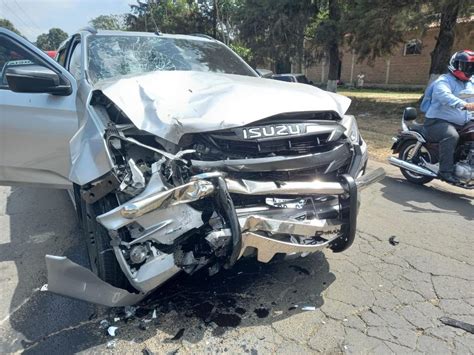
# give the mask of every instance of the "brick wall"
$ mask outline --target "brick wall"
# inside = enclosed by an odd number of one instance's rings
[[[405,44],[402,44],[393,50],[393,55],[387,58],[378,58],[370,65],[366,62],[358,63],[348,48],[343,51],[341,61],[341,80],[347,84],[351,84],[351,70],[352,72],[352,84],[357,80],[357,75],[361,73],[365,75],[364,81],[366,84],[411,86],[409,85],[425,85],[428,79],[431,60],[430,54],[434,48],[438,32],[438,28],[431,28],[421,37],[415,33],[407,33],[406,40],[417,39],[422,40],[422,49],[421,54],[413,55],[404,55]],[[474,50],[474,22],[468,23],[461,23],[457,25],[457,34],[453,50],[470,49]],[[324,63],[319,63],[305,69],[308,79],[318,83],[325,82],[327,78],[328,65]]]

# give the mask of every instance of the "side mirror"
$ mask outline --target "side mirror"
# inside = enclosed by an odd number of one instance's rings
[[[256,70],[259,75],[263,78],[272,78],[273,72],[270,70],[261,68],[257,68]]]
[[[48,93],[56,95],[66,96],[72,94],[72,89],[70,83],[62,84],[60,76],[56,73],[48,68],[38,65],[21,65],[7,68],[5,74],[8,85],[11,90],[15,92],[26,93]]]
[[[408,107],[404,109],[403,115],[403,119],[406,121],[411,121],[416,119],[417,117],[417,112],[416,108],[412,107]]]

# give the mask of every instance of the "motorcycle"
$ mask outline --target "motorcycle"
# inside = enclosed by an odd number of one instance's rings
[[[406,107],[403,113],[401,124],[402,128],[397,136],[393,138],[394,142],[392,148],[393,154],[398,154],[398,158],[391,156],[388,160],[390,164],[399,167],[404,177],[409,181],[413,183],[423,185],[435,179],[439,179],[438,175],[439,169],[439,153],[438,143],[430,142],[427,140],[423,124],[417,122],[417,110],[412,107]],[[455,166],[454,173],[460,182],[452,185],[467,189],[474,189],[474,121],[472,120],[458,130],[460,138],[455,151]]]

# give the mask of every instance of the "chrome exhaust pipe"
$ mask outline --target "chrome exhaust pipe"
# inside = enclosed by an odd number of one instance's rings
[[[389,163],[400,168],[407,170],[420,175],[436,178],[437,174],[432,171],[420,166],[402,160],[394,157],[389,157],[389,160],[388,158]]]

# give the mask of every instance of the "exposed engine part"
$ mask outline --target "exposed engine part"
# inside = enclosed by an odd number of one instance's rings
[[[471,183],[474,179],[474,165],[470,165],[469,163],[465,162],[461,162],[456,164],[455,165],[455,175],[462,181],[467,184]]]
[[[117,177],[113,172],[110,172],[102,178],[98,180],[91,184],[91,186],[87,188],[85,187],[81,189],[81,196],[83,200],[90,204],[94,203],[116,189],[120,186],[120,182]]]
[[[129,254],[130,260],[132,264],[139,264],[143,263],[146,259],[148,255],[148,250],[146,246],[142,245],[139,245],[132,247]]]
[[[137,166],[135,162],[131,157],[128,161],[129,167],[130,165],[131,175],[131,184],[134,188],[139,189],[141,189],[145,187],[145,180],[144,176],[142,172]]]

